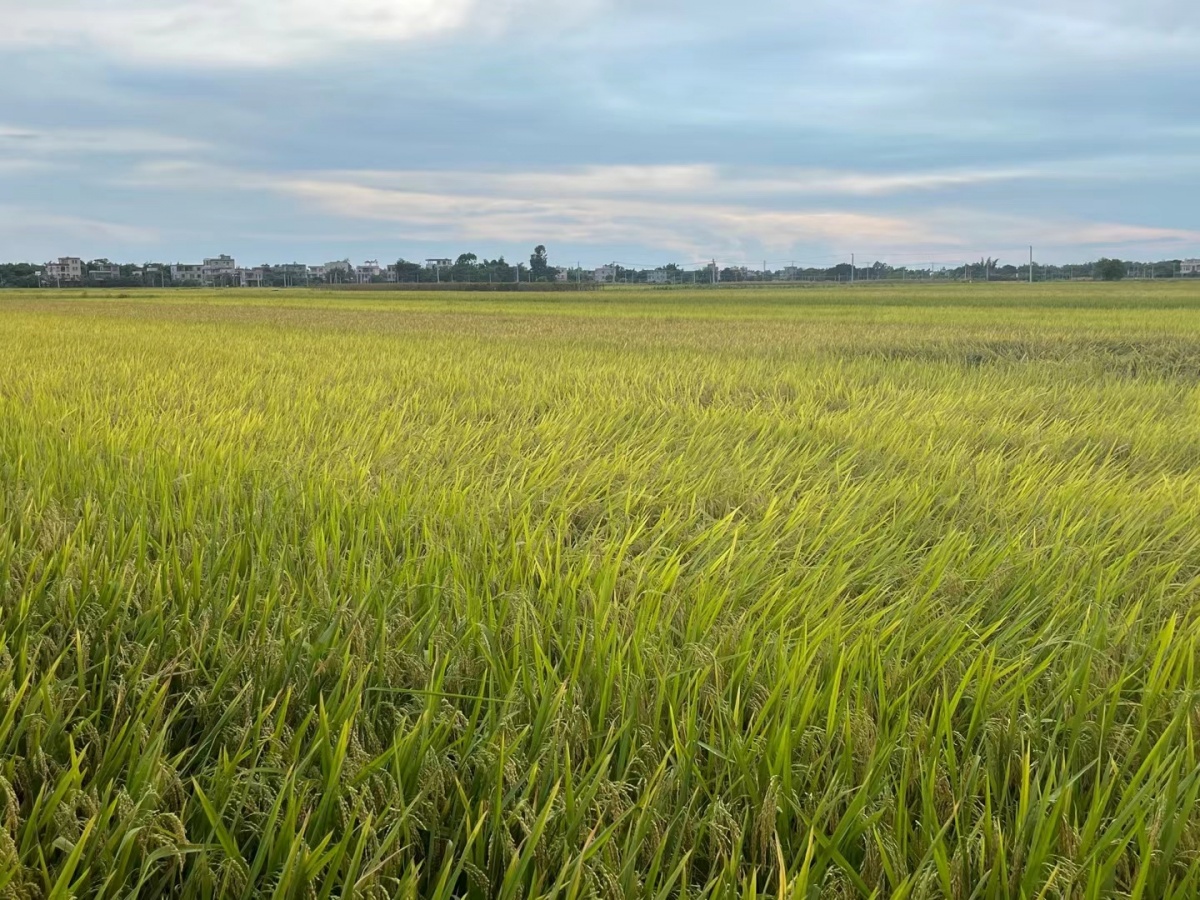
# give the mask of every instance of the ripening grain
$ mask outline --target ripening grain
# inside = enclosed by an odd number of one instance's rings
[[[1200,621],[1200,284],[760,292],[625,292],[519,298],[240,292],[69,296],[49,292],[0,295],[0,897],[910,897],[1194,897],[1200,890]]]

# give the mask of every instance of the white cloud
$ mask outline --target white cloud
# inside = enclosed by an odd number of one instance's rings
[[[404,171],[346,171],[330,175],[381,187],[458,192],[497,192],[548,197],[569,195],[638,196],[673,196],[702,193],[709,198],[742,199],[789,195],[870,196],[949,188],[990,182],[1044,177],[1038,168],[972,169],[921,172],[877,173],[813,169],[758,169],[751,171],[705,164],[684,165],[629,165],[562,167],[550,170],[513,172],[408,170]]]
[[[327,54],[348,44],[405,42],[467,28],[486,32],[507,22],[518,8],[539,4],[567,12],[588,8],[589,2],[569,3],[565,0],[106,0],[0,0],[0,45],[85,46],[129,59],[174,65],[184,64],[268,66]]]
[[[509,171],[503,170],[350,170],[322,172],[320,178],[400,191],[552,198],[591,196],[651,198],[697,197],[736,203],[800,197],[879,197],[908,194],[926,194],[997,183],[1013,182],[1094,180],[1107,185],[1125,178],[1144,178],[1147,174],[1185,176],[1200,173],[1200,164],[1194,156],[1158,156],[1154,157],[1110,157],[1024,165],[878,172],[811,168],[730,167],[707,164],[562,166],[538,170]]]
[[[68,156],[97,154],[130,156],[186,153],[203,149],[206,145],[201,142],[146,130],[130,129],[83,129],[61,128],[49,129],[0,124],[0,154],[33,159],[43,159],[47,156]]]
[[[20,157],[7,157],[0,153],[0,176],[12,174],[25,174],[54,168],[53,164],[43,160]]]
[[[32,236],[44,236],[57,240],[79,240],[91,244],[112,242],[132,245],[149,243],[158,239],[159,235],[156,229],[118,223],[78,216],[57,214],[11,206],[0,206],[0,236],[8,240],[25,240]]]
[[[255,173],[186,162],[143,163],[122,186],[200,190],[216,182],[241,190],[272,192],[344,221],[390,223],[394,234],[410,239],[499,244],[542,241],[597,246],[640,246],[687,253],[697,260],[714,254],[740,259],[763,252],[788,256],[797,247],[820,246],[843,254],[855,249],[865,255],[928,254],[959,260],[1000,253],[1010,256],[1031,243],[1042,249],[1150,246],[1169,248],[1200,244],[1200,231],[1069,219],[1013,216],[931,202],[922,194],[921,206],[867,210],[838,208],[836,197],[874,198],[884,194],[939,190],[988,181],[1049,176],[1039,168],[911,173],[799,172],[785,170],[728,172],[710,165],[585,167],[540,171],[488,172],[447,170],[363,172]],[[1084,161],[1077,166],[1083,177],[1111,178],[1111,166]]]
[[[556,198],[410,191],[311,178],[277,180],[270,189],[300,199],[338,217],[393,222],[408,228],[410,236],[500,242],[546,240],[590,245],[642,245],[698,254],[716,250],[729,254],[750,243],[780,251],[805,241],[845,245],[855,239],[893,247],[909,243],[946,243],[955,240],[951,234],[938,234],[909,218],[833,210],[775,210],[698,200],[653,200],[581,195]]]
[[[1050,177],[1050,171],[1036,167],[880,173],[817,169],[748,169],[702,164],[681,165],[566,166],[534,171],[426,170],[350,170],[321,173],[320,178],[344,181],[387,190],[473,195],[477,194],[547,198],[591,196],[653,198],[692,196],[732,202],[801,196],[852,196],[865,197],[940,190],[1001,181],[1026,180]],[[187,165],[167,163],[142,171],[162,175],[179,174]]]
[[[840,51],[835,44],[823,49],[872,69],[893,72],[940,61],[945,52],[969,53],[971,47],[1004,46],[1002,61],[1011,62],[1014,55],[1055,60],[1064,55],[1104,59],[1161,59],[1164,54],[1191,53],[1200,43],[1191,0],[1047,0],[1025,9],[1005,0],[981,0],[967,5],[957,0],[815,0],[799,6],[779,0],[762,0],[731,13],[726,3],[715,0],[644,0],[635,4],[618,0],[0,0],[0,46],[81,47],[127,60],[172,65],[269,66],[327,55],[353,45],[406,42],[454,33],[491,36],[532,23],[545,38],[552,34],[599,53],[618,39],[618,46],[650,48],[690,42],[747,29],[766,34],[781,27],[824,36],[840,33],[855,35]]]
[[[1085,222],[996,215],[971,209],[941,208],[871,212],[841,210],[824,205],[782,209],[701,199],[636,199],[598,195],[563,196],[559,198],[435,193],[382,188],[351,182],[304,178],[276,181],[269,189],[301,199],[331,214],[348,219],[387,221],[406,227],[410,237],[499,242],[552,240],[579,244],[659,247],[703,256],[713,253],[740,256],[750,248],[784,254],[799,246],[819,245],[846,252],[856,248],[867,254],[934,253],[968,257],[980,253],[1016,250],[1031,242],[1042,248],[1158,246],[1193,246],[1200,243],[1200,231],[1103,222]]]

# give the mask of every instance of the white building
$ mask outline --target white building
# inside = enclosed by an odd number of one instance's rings
[[[80,258],[62,257],[56,262],[49,262],[45,264],[43,275],[44,282],[48,284],[56,284],[66,282],[81,282],[83,278],[83,262]]]
[[[170,269],[171,281],[177,284],[200,284],[203,280],[203,266],[198,264],[181,264],[177,263],[172,265]]]
[[[649,284],[668,284],[673,282],[672,273],[665,268],[660,268],[648,273],[647,280]]]
[[[361,265],[357,266],[355,270],[358,278],[359,283],[368,283],[382,275],[383,271],[377,260],[367,260]]]
[[[570,270],[565,267],[556,267],[555,272],[555,281],[559,283],[567,283],[570,279]]]
[[[232,257],[223,254],[219,257],[204,259],[202,273],[202,282],[207,285],[226,284],[232,284],[239,280],[236,262]]]
[[[446,268],[450,268],[453,264],[453,260],[446,258],[431,258],[425,260],[425,268],[432,270]]]
[[[102,281],[115,279],[119,279],[121,275],[120,266],[112,263],[106,259],[98,259],[88,263],[88,279],[96,281]]]
[[[615,282],[617,277],[617,267],[615,263],[610,265],[602,266],[598,267],[594,270],[593,277],[595,281],[600,283]]]
[[[261,266],[252,268],[238,268],[236,271],[238,282],[241,287],[261,287],[265,277],[265,267]]]
[[[1188,259],[1181,262],[1180,275],[1200,275],[1200,259]]]
[[[345,283],[355,280],[354,267],[348,259],[327,262],[323,267],[323,278],[332,283]]]
[[[355,273],[354,266],[347,259],[337,261],[332,261],[322,265],[308,267],[308,275],[311,280],[335,283],[343,283],[355,280]]]

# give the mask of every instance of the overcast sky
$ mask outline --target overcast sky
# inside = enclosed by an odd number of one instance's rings
[[[243,263],[444,257],[467,251],[516,259],[545,242],[555,263],[694,264],[713,257],[726,264],[827,265],[846,259],[951,264],[988,255],[1018,263],[1033,243],[1040,261],[1059,262],[1113,255],[1141,259],[1200,256],[1200,21],[1193,0],[742,0],[0,0],[0,259],[41,261],[61,255],[184,262],[227,251]]]

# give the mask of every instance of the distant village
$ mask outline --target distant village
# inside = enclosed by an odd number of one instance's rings
[[[204,287],[286,287],[315,285],[556,282],[562,284],[704,284],[767,281],[777,282],[899,280],[1087,280],[1104,277],[1156,278],[1200,276],[1200,258],[1141,263],[1111,260],[1059,266],[1003,265],[991,258],[955,266],[894,266],[879,262],[855,267],[848,262],[826,267],[770,267],[721,266],[716,263],[686,268],[673,264],[651,268],[611,264],[588,269],[550,266],[542,246],[529,260],[513,266],[502,258],[484,261],[471,254],[413,262],[402,260],[387,265],[371,259],[357,265],[346,259],[315,265],[294,263],[246,267],[224,254],[195,263],[120,264],[106,259],[87,261],[77,257],[63,257],[40,266],[25,264],[0,265],[0,285],[56,287],[103,286]]]
[[[102,258],[88,262],[76,257],[63,257],[44,264],[38,273],[41,286],[133,283],[151,286],[254,287],[283,287],[316,284],[366,284],[500,281],[613,282],[628,280],[665,284],[677,281],[682,270],[672,266],[649,271],[638,271],[636,279],[629,279],[630,271],[614,263],[592,269],[549,267],[539,273],[535,266],[507,264],[503,259],[479,262],[471,253],[457,259],[431,258],[421,263],[403,261],[383,265],[377,260],[369,260],[357,265],[346,259],[315,265],[295,263],[248,267],[239,265],[233,257],[225,254],[195,263],[155,264],[118,264]]]

